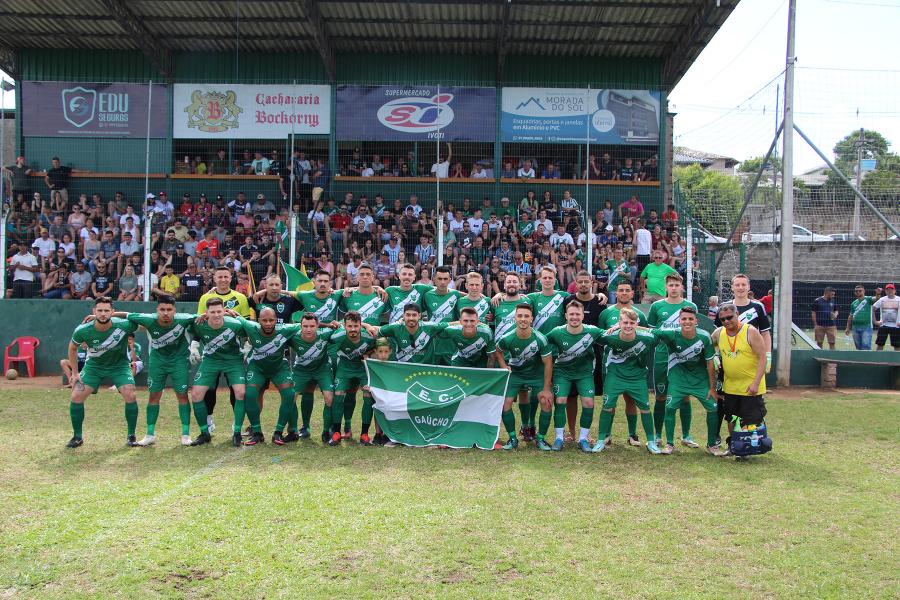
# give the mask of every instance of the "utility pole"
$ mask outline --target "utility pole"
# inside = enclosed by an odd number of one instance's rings
[[[793,148],[794,126],[793,110],[795,47],[796,0],[789,0],[784,99],[783,133],[782,206],[780,237],[780,258],[779,287],[776,308],[777,385],[789,388],[790,381],[792,325],[793,233]]]
[[[866,143],[864,127],[859,129],[859,138],[856,144],[857,148],[856,189],[861,192],[862,171],[861,162],[863,157],[864,149]],[[851,233],[855,236],[859,236],[860,232],[860,201],[858,196],[854,195],[854,206],[851,227]]]

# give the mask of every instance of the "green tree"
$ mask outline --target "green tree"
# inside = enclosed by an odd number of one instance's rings
[[[673,174],[681,189],[691,215],[695,220],[716,235],[727,236],[733,227],[743,202],[743,188],[739,179],[719,172],[706,170],[696,164],[683,167],[675,167]]]
[[[755,173],[759,170],[764,156],[757,156],[746,159],[740,163],[739,170],[740,172],[749,173]],[[771,171],[773,166],[780,172],[782,169],[782,163],[780,158],[776,157],[770,157],[767,167],[767,170]]]
[[[864,141],[862,145],[862,158],[877,160],[876,171],[865,174],[863,189],[867,188],[864,182],[874,175],[873,185],[875,180],[885,184],[885,178],[877,172],[884,170],[895,173],[900,172],[897,155],[889,151],[891,143],[879,132],[872,130],[864,130]],[[842,171],[845,176],[852,180],[855,176],[860,140],[860,130],[855,130],[836,143],[833,149],[835,160],[835,166]],[[833,170],[828,175],[826,187],[835,190],[840,190],[848,194],[853,193]]]

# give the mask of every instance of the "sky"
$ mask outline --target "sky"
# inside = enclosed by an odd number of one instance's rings
[[[859,127],[877,130],[892,143],[891,150],[900,152],[900,35],[900,0],[797,0],[796,21],[795,123],[832,160],[834,143]],[[674,145],[730,156],[739,160],[766,154],[776,128],[776,97],[779,84],[783,103],[783,76],[786,54],[788,0],[742,0],[670,95],[670,111],[675,112]],[[795,174],[825,164],[798,136],[794,137]]]
[[[877,130],[891,142],[893,151],[900,152],[900,40],[900,0],[797,0],[795,122],[831,159],[834,143],[859,127]],[[742,0],[670,95],[670,110],[675,112],[675,145],[729,156],[740,160],[764,154],[771,143],[776,127],[776,97],[783,103],[783,74],[785,59],[788,0]],[[795,173],[801,173],[824,163],[797,135],[795,135]],[[6,93],[5,106],[14,106],[13,93]]]

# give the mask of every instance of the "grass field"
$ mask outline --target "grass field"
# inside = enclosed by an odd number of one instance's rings
[[[0,549],[0,597],[83,598],[191,597],[500,598],[898,598],[898,522],[900,513],[899,394],[803,391],[769,395],[769,423],[776,451],[743,464],[682,448],[674,457],[656,457],[622,444],[624,422],[616,421],[614,447],[600,455],[539,453],[532,447],[512,453],[321,446],[317,440],[285,447],[230,448],[226,435],[217,432],[211,447],[178,447],[175,399],[166,395],[158,429],[163,439],[156,448],[128,449],[123,446],[124,422],[120,400],[106,390],[88,401],[84,447],[72,452],[62,447],[70,436],[66,392],[53,388],[59,379],[4,382],[0,402]],[[274,418],[272,401],[265,410],[266,436]],[[224,426],[228,405],[224,401],[216,422]],[[697,438],[703,438],[703,418],[694,418]]]

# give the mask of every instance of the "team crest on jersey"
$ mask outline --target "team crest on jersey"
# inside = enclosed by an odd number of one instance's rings
[[[276,305],[276,312],[281,313],[283,313],[285,309],[285,306],[283,302],[278,302]]]

